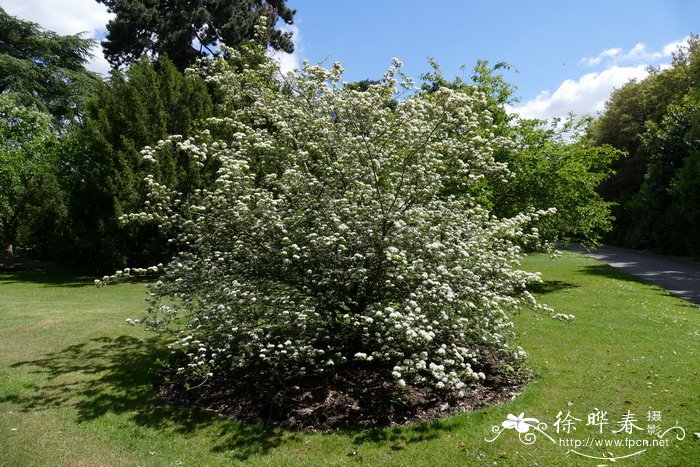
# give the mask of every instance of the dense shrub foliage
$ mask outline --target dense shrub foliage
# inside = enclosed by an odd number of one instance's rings
[[[360,91],[341,83],[343,70],[338,63],[330,69],[307,65],[298,75],[284,75],[258,51],[257,66],[240,66],[234,50],[232,62],[219,61],[210,66],[211,80],[216,81],[228,98],[229,116],[209,119],[209,128],[193,138],[172,137],[142,152],[157,168],[161,152],[175,145],[200,163],[214,159],[221,165],[214,185],[186,198],[151,177],[148,210],[127,217],[132,221],[157,221],[181,248],[151,289],[152,313],[147,323],[157,330],[174,332],[190,363],[180,370],[202,378],[237,369],[277,371],[281,376],[315,374],[352,363],[385,367],[400,385],[423,383],[459,390],[483,376],[472,369],[484,348],[499,349],[516,358],[524,353],[513,345],[508,312],[535,301],[525,287],[538,276],[517,270],[520,245],[538,234],[524,227],[547,211],[522,213],[500,220],[473,201],[469,188],[487,176],[510,177],[506,166],[493,160],[494,147],[510,143],[489,133],[490,117],[481,94],[467,95],[443,87],[431,93],[419,90],[401,72],[397,60],[380,82]]]

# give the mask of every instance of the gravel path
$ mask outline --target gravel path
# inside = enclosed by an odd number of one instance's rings
[[[674,294],[682,297],[700,306],[700,263],[699,263],[621,248],[605,246],[600,247],[590,253],[578,246],[571,245],[569,249],[579,252],[606,263],[615,268],[643,279],[659,286]]]

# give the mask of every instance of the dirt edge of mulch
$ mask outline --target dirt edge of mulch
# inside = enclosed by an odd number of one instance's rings
[[[223,416],[251,423],[268,425],[298,431],[327,431],[378,428],[431,420],[478,409],[485,406],[505,402],[520,394],[532,373],[526,370],[512,370],[516,365],[501,352],[489,351],[482,352],[482,365],[473,367],[475,372],[483,372],[487,377],[468,389],[462,397],[450,392],[425,385],[408,389],[399,387],[391,376],[391,370],[386,367],[364,364],[344,365],[335,372],[319,376],[284,381],[269,373],[231,375],[228,379],[202,383],[194,387],[188,387],[182,376],[178,375],[174,365],[163,368],[159,373],[155,384],[159,394],[173,405],[194,407]]]

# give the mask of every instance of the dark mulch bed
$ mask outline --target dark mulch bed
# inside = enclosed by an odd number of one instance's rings
[[[225,416],[249,422],[267,424],[294,430],[323,431],[393,426],[419,421],[423,421],[468,411],[509,400],[519,393],[530,374],[506,370],[512,362],[504,361],[502,354],[486,351],[482,360],[484,365],[473,370],[483,372],[487,378],[469,389],[463,397],[427,386],[408,389],[397,387],[389,369],[364,364],[346,365],[334,372],[319,376],[284,381],[272,374],[235,374],[222,381],[208,382],[187,390],[183,379],[170,367],[161,370],[157,386],[160,394],[173,404],[198,407]]]

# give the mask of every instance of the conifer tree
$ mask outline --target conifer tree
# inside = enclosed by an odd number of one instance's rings
[[[90,48],[95,41],[75,35],[63,36],[43,29],[38,25],[9,15],[0,7],[0,94],[11,94],[19,105],[50,113],[57,122],[65,122],[78,114],[84,101],[99,82],[99,76],[86,70],[84,66],[90,57]]]
[[[199,0],[195,1],[167,0],[136,1],[132,0],[96,0],[106,6],[116,16],[107,24],[108,34],[103,44],[105,55],[111,64],[116,67],[136,61],[143,55],[158,56],[166,53],[179,69],[183,70],[201,56],[213,53],[221,42],[234,48],[252,37],[257,20],[262,16],[266,17],[267,32],[262,38],[266,44],[275,49],[291,53],[293,49],[290,32],[283,32],[275,27],[279,17],[285,24],[292,24],[295,11],[288,8],[285,0]]]
[[[70,235],[63,239],[63,252],[77,262],[88,262],[100,268],[110,268],[123,265],[126,261],[139,262],[156,259],[167,250],[167,246],[154,229],[123,227],[118,223],[118,216],[134,209],[146,200],[143,183],[145,175],[140,151],[146,146],[153,145],[170,134],[188,135],[199,121],[212,115],[213,105],[205,81],[197,76],[186,76],[175,68],[171,61],[164,57],[154,63],[144,58],[134,64],[124,73],[113,71],[109,80],[86,106],[83,120],[70,137],[70,159],[66,165],[70,168],[66,176],[70,198]],[[202,183],[200,169],[174,150],[163,156],[159,178],[187,192]]]

